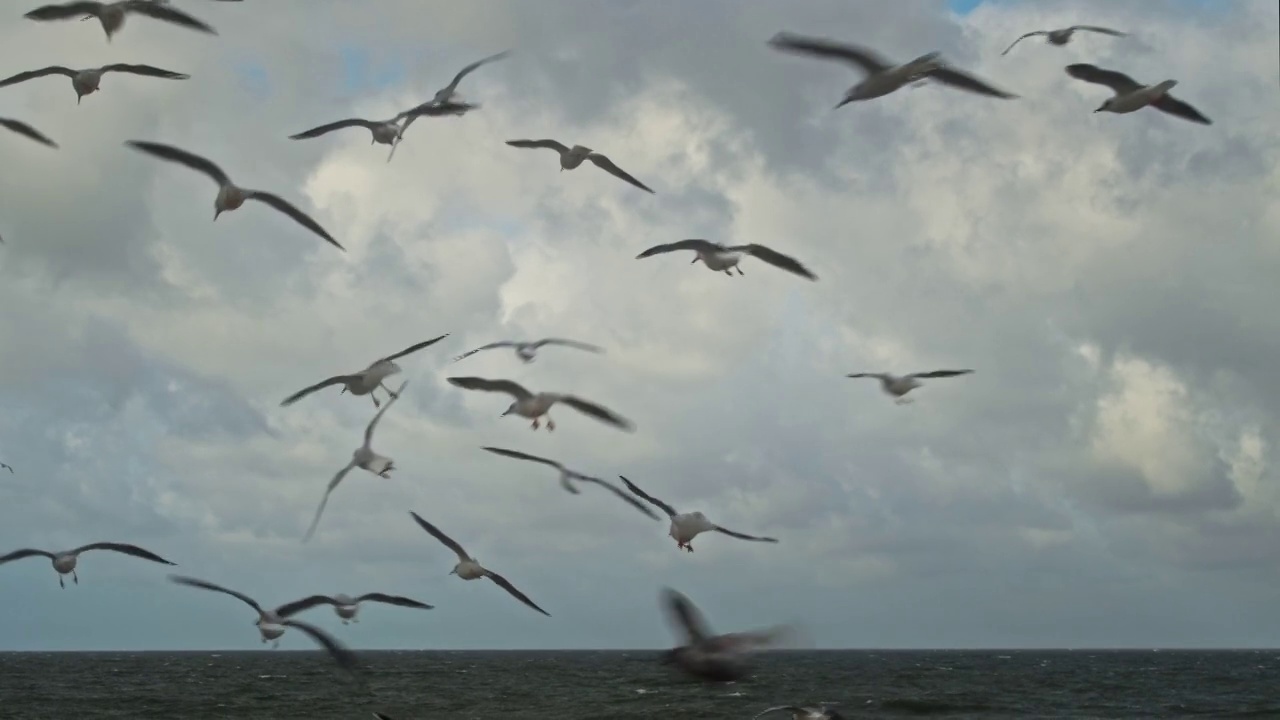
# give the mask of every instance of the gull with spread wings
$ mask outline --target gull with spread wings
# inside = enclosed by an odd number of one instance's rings
[[[912,402],[911,398],[904,397],[907,393],[923,385],[919,380],[955,377],[973,373],[970,368],[960,370],[940,370],[907,374],[902,376],[896,376],[889,373],[863,373],[847,374],[847,378],[875,378],[879,380],[883,391],[893,397],[896,404],[907,404]]]
[[[572,395],[546,392],[533,393],[511,380],[474,377],[448,377],[447,382],[467,390],[507,393],[515,400],[501,416],[514,414],[533,420],[531,428],[536,431],[540,425],[539,419],[546,416],[547,431],[554,431],[555,423],[549,416],[549,410],[559,402],[605,423],[629,432],[634,430],[634,426],[630,421],[603,407]]]
[[[601,479],[576,472],[567,468],[560,463],[549,459],[512,450],[486,446],[481,448],[492,453],[511,458],[538,463],[554,468],[559,472],[559,480],[562,487],[570,493],[577,494],[581,492],[575,485],[573,481],[577,481],[596,484],[607,489],[652,519],[661,520],[656,514],[642,503],[616,486]]]
[[[70,78],[79,105],[83,96],[97,92],[103,75],[108,72],[120,72],[148,77],[181,80],[189,79],[189,75],[159,68],[150,65],[117,63],[94,68],[76,70],[62,66],[50,66],[42,69],[22,72],[0,81],[0,87],[5,87],[36,78],[54,75],[62,75]]]
[[[1067,74],[1076,79],[1109,87],[1115,95],[1105,100],[1094,112],[1130,113],[1148,106],[1179,118],[1206,125],[1212,124],[1209,119],[1192,106],[1171,96],[1168,91],[1177,85],[1177,81],[1170,79],[1151,86],[1144,86],[1123,73],[1099,68],[1090,64],[1072,64],[1065,68]]]
[[[123,27],[127,14],[134,13],[210,34],[218,34],[211,26],[169,5],[167,0],[119,0],[115,2],[78,1],[42,6],[26,13],[23,17],[37,21],[54,21],[76,19],[87,20],[97,17],[109,41]]]
[[[507,57],[510,51],[503,51],[475,62],[463,68],[449,84],[437,91],[432,99],[418,106],[404,115],[403,123],[399,127],[392,143],[392,149],[388,156],[388,163],[408,128],[418,116],[463,115],[466,111],[479,107],[461,101],[456,90],[462,79],[475,70],[484,65]]]
[[[371,144],[394,145],[399,139],[402,129],[399,123],[403,120],[407,122],[419,116],[439,117],[448,115],[461,116],[479,106],[463,103],[447,102],[449,103],[423,105],[398,114],[392,119],[379,121],[357,118],[346,119],[332,122],[289,136],[293,140],[312,139],[340,129],[355,127],[364,127],[371,132]]]
[[[570,148],[553,139],[543,139],[535,140],[524,139],[520,140],[510,140],[505,143],[511,147],[530,149],[542,148],[555,150],[559,154],[561,171],[574,169],[580,166],[586,159],[602,169],[636,187],[650,193],[655,193],[650,188],[617,166],[607,157],[585,146],[577,145]]]
[[[411,511],[410,514],[419,526],[455,553],[460,560],[449,574],[455,574],[466,581],[487,577],[525,605],[547,616],[551,616],[502,576],[483,567],[458,544],[433,525]]]
[[[533,362],[539,349],[548,345],[557,345],[570,347],[590,352],[603,353],[603,349],[593,345],[572,340],[553,338],[548,338],[536,341],[499,341],[485,345],[453,358],[455,362],[485,350],[508,347],[513,348],[517,356],[525,363]]]
[[[750,256],[793,274],[812,280],[817,280],[817,276],[795,259],[759,244],[752,244],[736,246],[727,246],[700,239],[687,239],[672,243],[654,246],[637,255],[636,259],[648,258],[655,255],[684,250],[691,250],[696,254],[691,264],[701,260],[708,269],[717,272],[722,272],[732,277],[735,269],[738,275],[745,275],[739,265],[743,257]]]
[[[882,97],[910,84],[933,80],[948,86],[996,98],[1009,99],[1017,96],[998,89],[971,75],[950,66],[942,61],[940,53],[932,52],[900,65],[896,65],[868,48],[780,31],[767,43],[775,49],[823,59],[840,61],[850,64],[866,73],[866,77],[847,91],[837,108],[852,102]]]
[[[379,408],[380,402],[373,393],[378,387],[384,390],[390,395],[395,395],[385,384],[385,379],[402,371],[402,368],[394,361],[429,346],[449,336],[446,334],[411,346],[399,352],[377,360],[358,373],[334,376],[298,391],[281,402],[281,407],[288,406],[321,389],[338,384],[343,385],[342,395],[348,392],[357,396],[369,395],[375,406]]]
[[[632,493],[663,511],[671,520],[669,534],[676,542],[679,549],[684,549],[690,553],[694,552],[691,542],[696,536],[704,532],[715,531],[738,539],[757,542],[778,543],[776,538],[752,536],[732,531],[713,523],[701,512],[679,513],[670,505],[647,494],[624,476],[618,476]]]
[[[1068,44],[1076,31],[1088,31],[1118,37],[1126,37],[1127,33],[1103,27],[1087,25],[1075,25],[1070,27],[1048,31],[1042,30],[1029,32],[1016,39],[1001,55],[1006,55],[1022,40],[1030,37],[1045,36],[1047,43],[1056,46],[1064,46]]]
[[[433,609],[434,606],[405,597],[374,592],[355,597],[342,594],[331,596],[317,594],[280,606],[275,612],[282,617],[287,617],[324,604],[331,605],[343,624],[358,623],[357,613],[362,602],[377,602],[390,605],[418,609]]]
[[[215,209],[214,220],[223,212],[237,210],[248,200],[258,200],[285,214],[341,250],[346,250],[330,234],[313,219],[277,195],[263,191],[244,188],[235,185],[224,171],[211,161],[176,147],[155,142],[131,140],[124,143],[129,147],[166,161],[177,163],[208,176],[218,184],[219,188],[214,205]]]
[[[758,631],[714,635],[702,614],[687,596],[670,588],[663,588],[662,600],[669,622],[685,642],[664,654],[662,662],[675,665],[685,672],[701,680],[716,682],[731,682],[742,678],[749,672],[746,655],[752,650],[773,645],[792,635],[793,630],[785,625]]]
[[[140,547],[130,544],[110,542],[99,542],[82,546],[73,550],[56,552],[27,548],[14,551],[0,557],[0,564],[29,557],[39,556],[51,559],[53,567],[58,574],[60,587],[66,588],[62,577],[70,573],[73,577],[74,584],[78,584],[78,576],[76,572],[78,557],[81,553],[91,550],[109,550],[167,565],[176,565],[176,564]]]
[[[365,431],[363,444],[353,452],[351,461],[332,478],[327,487],[313,519],[304,537],[304,542],[309,541],[313,535],[331,494],[352,469],[359,468],[383,478],[388,478],[395,468],[393,459],[374,452],[371,446],[372,439],[376,426],[383,415],[400,396],[407,384],[407,380],[400,387],[379,410],[370,422]]]

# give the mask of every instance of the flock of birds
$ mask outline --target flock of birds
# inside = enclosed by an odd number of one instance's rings
[[[995,98],[1018,97],[945,63],[936,51],[898,65],[863,47],[782,32],[768,42],[779,51],[848,63],[860,69],[866,76],[846,92],[837,107],[874,98],[929,81]],[[684,641],[662,657],[689,675],[707,681],[734,681],[748,674],[747,652],[776,644],[790,633],[788,627],[715,635],[689,597],[667,587],[661,601]],[[313,537],[332,492],[354,468],[385,478],[396,468],[393,459],[375,452],[371,443],[379,421],[406,389],[407,381],[393,391],[385,381],[403,370],[396,361],[445,340],[447,333],[377,360],[358,372],[333,376],[288,396],[280,405],[288,406],[324,388],[341,386],[343,393],[369,397],[377,409],[350,461],[329,482],[303,541]],[[173,583],[233,596],[253,609],[262,642],[276,644],[289,626],[307,634],[347,671],[359,670],[354,654],[326,632],[293,616],[322,605],[331,606],[343,623],[355,622],[359,607],[367,601],[423,610],[434,607],[410,598],[374,592],[361,595],[312,595],[268,610],[248,595],[201,579],[173,575]],[[510,449],[486,446],[482,449],[498,456],[545,465],[557,471],[562,488],[579,494],[578,483],[601,486],[651,519],[660,520],[658,509],[669,519],[668,533],[678,548],[693,553],[692,541],[700,534],[714,532],[747,541],[777,543],[777,539],[735,532],[713,522],[701,512],[681,512],[619,475],[623,487],[571,469],[554,460]],[[311,217],[274,193],[240,187],[216,163],[181,148],[151,141],[129,140],[127,147],[202,173],[218,184],[213,219],[254,199],[276,209],[342,251],[344,247]],[[532,391],[510,380],[464,376],[447,378],[460,389],[509,395],[512,401],[503,414],[531,419],[531,429],[555,430],[549,411],[558,404],[624,431],[635,430],[631,421],[602,405],[571,394]],[[373,144],[391,145],[389,162],[409,125],[421,117],[461,116],[480,107],[457,97],[458,84],[472,71],[508,56],[504,51],[468,65],[429,100],[388,120],[344,119],[291,135],[296,140],[315,138],[340,129],[362,126],[370,131]],[[98,19],[109,41],[134,14],[214,35],[214,28],[162,0],[122,0],[108,3],[86,1],[47,5],[26,13],[25,17],[37,21]],[[1113,94],[1095,112],[1129,113],[1148,106],[1200,124],[1211,124],[1197,109],[1169,95],[1174,79],[1146,86],[1121,73],[1087,64],[1071,64],[1065,71],[1074,78],[1111,87]],[[696,238],[650,247],[636,258],[688,250],[711,271],[744,275],[739,263],[748,256],[803,278],[816,281],[818,277],[796,259],[759,244],[727,246]],[[113,64],[77,70],[57,65],[20,73],[0,81],[0,88],[51,75],[69,76],[78,101],[98,90],[103,75],[112,72],[183,81],[190,76],[149,65]],[[30,556],[50,559],[62,588],[68,573],[76,584],[78,556],[90,550],[108,550],[166,565],[176,564],[135,544],[99,542],[60,552],[26,548],[0,556],[0,564]],[[467,581],[486,577],[525,605],[544,615],[550,615],[503,576],[483,566],[456,541],[416,513],[409,512],[414,523],[458,556],[452,573]],[[602,154],[579,144],[571,147],[552,139],[507,140],[512,148],[556,150],[562,171],[578,168],[585,161],[646,192],[655,192]],[[973,371],[966,369],[897,374],[856,372],[846,377],[878,379],[883,391],[900,403],[926,379],[956,377]],[[602,354],[597,346],[558,337],[533,341],[498,341],[454,357],[454,363],[488,349],[510,348],[523,363],[533,362],[539,349],[554,345]],[[1003,54],[1028,37],[1043,36],[1050,45],[1065,46],[1079,30],[1121,37],[1127,34],[1098,26],[1080,25],[1062,29],[1030,32],[1018,38]],[[830,707],[787,706],[770,707],[755,717],[784,710],[797,720],[837,719],[841,715]],[[0,125],[53,148],[57,144],[25,122],[0,117]],[[385,391],[386,401],[378,400],[377,390]]]

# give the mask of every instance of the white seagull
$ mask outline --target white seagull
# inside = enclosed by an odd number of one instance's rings
[[[462,115],[479,106],[463,103],[454,103],[422,105],[398,114],[392,119],[379,121],[356,118],[341,120],[323,125],[289,136],[293,140],[310,139],[341,129],[352,127],[364,127],[371,131],[371,144],[379,144],[393,145],[398,139],[401,133],[400,121],[411,117],[426,116]]]
[[[1087,25],[1076,25],[1066,28],[1046,31],[1042,30],[1029,32],[1016,39],[1001,55],[1006,55],[1023,39],[1036,36],[1045,36],[1047,43],[1057,46],[1064,46],[1068,44],[1076,31],[1086,31],[1104,34],[1116,37],[1126,37],[1127,33],[1103,27]]]
[[[1148,106],[1177,117],[1204,125],[1212,124],[1211,120],[1190,105],[1171,96],[1168,91],[1178,84],[1176,80],[1166,80],[1151,86],[1144,86],[1123,73],[1099,68],[1090,64],[1072,64],[1065,68],[1068,75],[1082,81],[1104,85],[1112,89],[1114,95],[1106,100],[1094,112],[1130,113]]]
[[[740,679],[749,672],[745,656],[752,650],[774,644],[792,634],[791,628],[780,626],[759,631],[714,635],[698,608],[683,594],[670,588],[663,588],[662,600],[669,622],[685,642],[664,654],[662,662],[675,664],[683,671],[701,680],[716,682],[732,682]]]
[[[28,124],[18,120],[6,118],[0,118],[0,126],[40,143],[50,147],[57,148],[57,143]]]
[[[98,91],[102,75],[108,72],[122,72],[141,76],[180,80],[189,79],[189,75],[142,64],[130,64],[118,63],[95,68],[75,70],[62,66],[52,66],[37,70],[22,72],[0,81],[0,88],[23,82],[30,79],[54,75],[62,75],[70,78],[79,104],[84,96]]]
[[[190,577],[172,575],[168,577],[174,583],[217,592],[232,596],[249,605],[259,614],[254,623],[258,629],[263,643],[272,642],[272,648],[278,647],[279,639],[285,632],[286,627],[293,627],[302,631],[325,650],[340,666],[347,670],[354,670],[356,666],[356,658],[354,654],[329,635],[313,625],[289,618],[281,614],[282,607],[275,610],[265,610],[257,601],[246,595],[203,580]]]
[[[129,13],[139,14],[210,34],[218,34],[212,27],[193,17],[168,5],[167,0],[119,0],[115,2],[80,1],[42,6],[26,13],[25,18],[38,21],[49,21],[97,18],[106,34],[108,41],[122,28]]]
[[[392,459],[374,452],[371,446],[374,431],[383,414],[394,404],[407,385],[407,380],[400,387],[379,410],[366,428],[363,444],[353,452],[351,461],[332,478],[328,485],[313,519],[304,537],[304,542],[309,541],[313,535],[331,494],[351,470],[358,467],[383,478],[388,478],[395,467]]]
[[[82,546],[69,551],[55,552],[27,548],[14,551],[0,557],[0,564],[29,557],[39,556],[49,558],[58,576],[60,587],[66,588],[62,576],[72,574],[74,583],[79,584],[76,569],[78,557],[81,553],[91,550],[109,550],[171,566],[176,564],[140,547],[130,544],[110,542],[99,542]]]
[[[456,542],[443,533],[433,525],[411,511],[411,515],[418,525],[455,553],[460,560],[449,574],[455,574],[467,581],[487,577],[517,599],[531,608],[549,617],[550,615],[500,575],[481,566],[476,559],[468,555],[464,549]]]
[[[455,357],[453,361],[455,362],[485,350],[508,347],[514,348],[515,354],[525,363],[533,362],[539,348],[549,345],[559,345],[597,353],[604,353],[603,349],[596,346],[572,340],[553,338],[547,338],[536,341],[500,341],[488,344]]]
[[[560,475],[559,479],[560,483],[565,490],[573,494],[580,494],[580,490],[576,487],[573,481],[578,481],[596,484],[607,489],[646,515],[656,520],[661,520],[654,512],[639,501],[619,488],[601,479],[576,472],[567,468],[559,462],[513,450],[486,446],[481,449],[503,456],[542,464],[557,469]]]
[[[539,418],[546,416],[547,431],[554,431],[555,423],[548,415],[550,408],[559,402],[605,423],[629,432],[634,430],[634,426],[630,421],[603,407],[572,395],[542,392],[534,394],[511,380],[494,380],[476,377],[451,377],[446,380],[455,386],[469,390],[507,393],[516,399],[501,416],[515,414],[533,420],[531,428],[536,431],[539,427]]]
[[[754,720],[774,712],[783,711],[790,712],[793,720],[843,720],[843,716],[831,707],[825,705],[814,707],[806,707],[791,705],[784,705],[767,708],[752,718]]]
[[[379,408],[380,402],[373,393],[380,387],[390,395],[395,395],[385,384],[385,379],[402,371],[402,368],[394,361],[429,346],[449,336],[445,334],[427,341],[418,343],[396,353],[375,361],[358,373],[334,376],[298,391],[281,402],[282,407],[291,405],[304,397],[326,387],[339,384],[343,386],[342,395],[348,392],[357,396],[369,395],[375,406]]]
[[[574,169],[580,166],[585,160],[589,160],[602,169],[638,188],[650,193],[655,193],[652,189],[618,167],[607,157],[579,144],[570,148],[554,139],[526,140],[510,140],[506,142],[509,146],[526,149],[543,148],[555,150],[560,156],[561,171]]]
[[[448,85],[437,91],[431,100],[413,109],[405,117],[397,132],[388,161],[393,157],[395,150],[407,129],[418,116],[462,115],[468,110],[478,107],[461,101],[455,90],[464,77],[483,65],[505,58],[511,51],[503,51],[475,62],[463,68]],[[466,108],[458,112],[457,108]]]
[[[993,97],[1008,99],[1017,96],[998,89],[969,74],[947,65],[941,59],[940,53],[932,52],[900,65],[896,65],[869,49],[819,38],[807,37],[780,31],[767,44],[780,51],[803,54],[824,59],[842,61],[851,64],[867,73],[867,77],[849,90],[836,108],[855,101],[867,100],[887,95],[907,85],[931,79],[956,88]]]
[[[817,276],[792,257],[777,252],[763,245],[753,244],[734,246],[727,246],[700,239],[687,239],[672,243],[654,246],[637,255],[635,259],[641,259],[660,254],[683,250],[691,250],[696,254],[691,264],[701,261],[710,270],[733,276],[731,269],[737,270],[737,275],[744,275],[739,265],[742,257],[751,256],[788,272],[812,280],[817,280]]]
[[[282,617],[287,617],[323,604],[332,605],[336,614],[341,619],[343,624],[358,623],[357,613],[362,602],[378,602],[395,606],[419,609],[433,609],[434,606],[405,597],[374,592],[355,597],[340,594],[332,596],[314,595],[280,606],[275,612]]]
[[[881,381],[882,390],[896,399],[895,404],[909,404],[913,400],[904,396],[914,389],[922,386],[919,379],[932,379],[953,377],[972,373],[971,368],[961,370],[940,370],[907,374],[902,376],[897,376],[887,373],[863,373],[847,374],[847,378],[875,378]]]
[[[161,159],[180,164],[207,175],[220,186],[214,204],[215,208],[214,221],[223,211],[232,211],[241,207],[246,200],[258,200],[287,215],[341,250],[346,250],[330,234],[313,219],[279,196],[263,191],[238,187],[222,169],[209,160],[173,146],[152,142],[131,140],[124,143],[128,146]]]
[[[701,512],[697,511],[690,513],[677,513],[673,507],[647,494],[623,476],[619,476],[628,489],[634,494],[662,510],[671,520],[669,535],[677,542],[677,547],[690,553],[694,552],[690,541],[703,532],[714,531],[736,538],[749,541],[775,543],[779,542],[776,538],[752,536],[732,531],[713,523]]]

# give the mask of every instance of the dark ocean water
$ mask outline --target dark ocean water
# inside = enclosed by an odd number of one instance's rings
[[[362,652],[367,678],[367,690],[340,675],[326,657],[311,652],[260,652],[126,653],[0,653],[0,719],[48,720],[252,718],[256,719],[369,720],[374,709],[400,720],[516,718],[570,720],[747,719],[774,703],[839,703],[840,712],[851,718],[1114,718],[1235,717],[1280,718],[1280,651],[819,651],[759,654],[752,679],[724,686],[689,683],[657,663],[657,654],[645,651],[507,652]]]

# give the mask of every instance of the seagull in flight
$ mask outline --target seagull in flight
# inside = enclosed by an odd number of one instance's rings
[[[18,120],[6,118],[0,118],[0,126],[40,143],[53,148],[58,148],[58,144],[30,125]]]
[[[130,140],[126,142],[127,146],[166,161],[174,162],[207,175],[220,186],[215,201],[214,221],[223,211],[232,211],[241,207],[246,200],[258,200],[285,214],[341,250],[346,250],[330,234],[313,219],[277,195],[263,191],[238,187],[222,169],[209,160],[173,146],[145,141]]]
[[[374,452],[371,446],[373,434],[380,419],[399,397],[407,385],[407,381],[402,383],[398,391],[391,394],[391,398],[379,410],[366,428],[363,444],[353,452],[351,461],[332,478],[327,487],[313,519],[304,537],[304,542],[309,541],[313,535],[331,494],[351,470],[358,467],[383,478],[388,478],[395,467],[392,459]]]
[[[29,557],[40,556],[50,559],[58,577],[60,587],[66,588],[62,576],[72,574],[74,583],[79,584],[76,569],[78,557],[81,553],[91,550],[109,550],[171,566],[176,564],[140,547],[130,544],[110,542],[99,542],[86,545],[68,551],[56,552],[27,548],[14,551],[0,557],[0,564]]]
[[[388,163],[393,156],[396,148],[410,125],[418,116],[462,115],[468,110],[477,108],[479,105],[472,105],[462,102],[456,91],[459,84],[463,78],[481,66],[507,57],[511,51],[503,51],[475,62],[462,69],[447,86],[437,91],[431,100],[411,110],[405,117],[392,143],[392,149],[388,157]],[[449,110],[444,108],[466,108],[463,110]]]
[[[856,67],[866,73],[866,77],[847,91],[836,109],[852,102],[872,99],[887,95],[907,85],[931,79],[952,87],[997,98],[1009,99],[1017,96],[998,89],[971,75],[945,64],[941,59],[940,53],[932,52],[900,65],[896,65],[869,49],[819,38],[808,37],[786,32],[779,32],[767,43],[777,50],[830,60],[842,61]]]
[[[546,416],[547,431],[554,431],[555,423],[548,415],[550,408],[559,402],[605,423],[629,432],[634,431],[634,425],[628,420],[605,408],[572,395],[543,392],[534,394],[512,380],[494,380],[476,377],[450,377],[446,380],[455,386],[469,390],[508,393],[515,400],[501,416],[515,414],[533,420],[531,428],[536,431],[539,427],[539,418]]]
[[[907,404],[912,402],[912,398],[906,398],[905,395],[914,389],[923,386],[919,379],[930,379],[954,377],[973,373],[970,368],[960,370],[940,370],[907,374],[902,376],[897,376],[887,373],[858,373],[846,375],[850,378],[875,378],[880,380],[883,391],[895,398],[895,404]]]
[[[561,171],[574,169],[580,166],[585,160],[589,160],[602,169],[638,188],[650,193],[655,193],[652,189],[618,167],[607,157],[584,146],[576,145],[570,148],[553,139],[545,139],[533,140],[524,139],[520,140],[510,140],[505,143],[513,147],[526,149],[543,148],[555,150],[560,156]]]
[[[481,566],[476,559],[468,555],[463,548],[433,525],[411,511],[410,514],[420,527],[430,534],[447,547],[456,553],[459,560],[450,574],[455,574],[467,581],[487,577],[517,599],[529,607],[549,617],[550,615],[504,578],[498,574]]]
[[[373,393],[380,387],[390,395],[395,396],[385,384],[385,379],[403,370],[395,361],[412,353],[430,346],[447,337],[447,333],[440,336],[411,346],[395,354],[376,360],[365,369],[355,374],[333,376],[299,391],[281,402],[282,407],[288,406],[307,396],[323,388],[339,384],[343,386],[342,395],[348,392],[357,396],[369,395],[375,406],[379,408],[380,402]]]
[[[278,646],[279,640],[287,627],[294,627],[303,632],[324,649],[343,669],[351,671],[356,669],[356,656],[335,639],[317,627],[301,621],[291,619],[282,613],[286,606],[273,610],[266,610],[254,599],[244,594],[206,581],[190,577],[172,575],[168,578],[174,583],[225,594],[241,600],[255,610],[258,614],[255,624],[259,630],[263,643],[272,642],[273,649]]]
[[[391,145],[398,139],[400,132],[400,120],[421,115],[433,116],[452,115],[461,115],[479,106],[462,103],[448,103],[437,105],[423,105],[401,113],[388,120],[377,121],[358,118],[345,119],[329,123],[289,136],[292,140],[312,139],[340,129],[355,127],[364,127],[371,131],[371,144],[379,144]]]
[[[331,605],[343,624],[358,623],[357,613],[362,602],[378,602],[391,605],[419,609],[433,609],[434,606],[405,597],[374,592],[355,597],[339,594],[334,596],[314,595],[280,606],[275,612],[282,617],[288,617],[317,606],[326,604]]]
[[[844,720],[842,715],[832,708],[825,705],[814,707],[806,707],[791,705],[784,705],[767,708],[752,718],[754,720],[774,712],[783,711],[790,712],[793,720]]]
[[[675,665],[685,672],[703,681],[728,682],[739,680],[749,672],[745,656],[752,650],[774,644],[791,634],[791,628],[780,626],[760,631],[714,635],[702,614],[687,596],[670,588],[663,588],[662,600],[670,625],[686,642],[664,654],[663,662]]]
[[[141,76],[180,80],[189,79],[189,75],[142,64],[130,64],[118,63],[95,68],[75,70],[62,66],[50,66],[42,69],[22,72],[0,81],[0,87],[5,87],[36,78],[54,75],[62,75],[70,78],[79,104],[84,96],[98,91],[102,75],[108,72],[122,72]]]
[[[573,494],[580,494],[580,490],[574,485],[573,481],[578,481],[596,484],[607,489],[649,517],[656,520],[661,520],[654,512],[633,497],[614,485],[596,477],[588,476],[569,469],[560,463],[549,459],[512,450],[486,446],[481,449],[501,456],[538,463],[554,468],[559,472],[560,485],[567,491]]]
[[[647,494],[623,476],[618,476],[632,493],[663,511],[671,520],[669,535],[676,541],[678,549],[684,549],[690,553],[694,552],[691,542],[697,535],[709,531],[714,531],[743,540],[759,542],[778,543],[776,538],[752,536],[732,531],[713,523],[701,512],[677,513],[673,507]]]
[[[120,0],[113,2],[80,1],[46,5],[27,12],[24,17],[37,21],[53,21],[75,19],[86,20],[97,17],[109,41],[123,27],[127,14],[134,13],[214,35],[218,34],[211,26],[169,5],[167,0]]]
[[[722,272],[732,277],[736,269],[738,276],[745,275],[739,265],[742,258],[748,255],[793,274],[812,280],[817,280],[817,276],[795,259],[759,244],[752,244],[736,246],[727,246],[700,239],[687,239],[672,243],[654,246],[637,255],[636,259],[682,250],[691,250],[696,254],[691,264],[701,260],[710,271]]]
[[[1087,82],[1104,85],[1112,89],[1114,95],[1106,100],[1094,112],[1130,113],[1148,106],[1177,117],[1204,125],[1212,124],[1211,120],[1190,105],[1171,96],[1168,91],[1178,84],[1176,80],[1166,80],[1151,86],[1144,86],[1123,73],[1099,68],[1090,64],[1073,64],[1066,67],[1067,74],[1074,78]]]
[[[559,345],[597,353],[604,353],[603,349],[596,346],[572,340],[553,338],[548,338],[536,341],[498,341],[475,349],[454,358],[454,363],[484,350],[508,347],[514,348],[516,355],[525,363],[534,362],[538,349],[548,345]]]
[[[1068,44],[1076,31],[1086,31],[1104,34],[1116,37],[1126,37],[1127,33],[1103,27],[1087,25],[1076,25],[1066,28],[1045,31],[1041,30],[1026,33],[1015,40],[1007,49],[1002,52],[1002,56],[1007,54],[1023,39],[1036,36],[1045,36],[1047,43],[1057,46],[1064,46]]]

